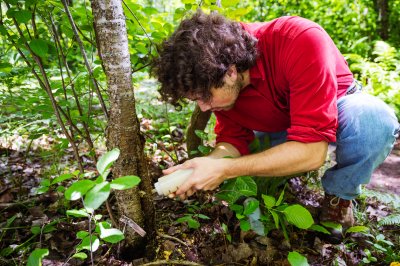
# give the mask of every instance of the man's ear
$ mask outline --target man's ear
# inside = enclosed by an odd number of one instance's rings
[[[236,84],[234,83],[236,82],[238,75],[237,70],[235,65],[230,65],[226,73],[225,74],[224,79],[224,83],[230,85]]]

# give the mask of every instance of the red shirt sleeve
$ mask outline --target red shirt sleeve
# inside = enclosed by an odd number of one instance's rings
[[[231,144],[239,151],[241,155],[249,154],[249,144],[253,141],[255,137],[253,131],[242,126],[235,122],[227,116],[222,113],[224,112],[215,111],[214,113],[216,116],[216,124],[214,130],[216,134],[216,142],[218,143],[222,142],[226,142]]]
[[[336,61],[335,57],[337,50],[327,33],[317,26],[306,30],[296,37],[289,46],[286,60],[287,64],[285,76],[287,77],[289,83],[290,127],[287,131],[288,135],[286,139],[303,142],[314,142],[323,141],[332,142],[336,141],[337,117],[337,90]]]

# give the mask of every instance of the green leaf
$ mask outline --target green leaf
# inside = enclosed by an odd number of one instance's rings
[[[74,209],[70,210],[67,210],[66,213],[68,216],[79,217],[77,218],[85,217],[89,217],[89,214],[83,209],[80,210]]]
[[[87,258],[87,254],[82,252],[79,252],[75,254],[71,257],[73,258],[82,259],[80,260],[85,260]]]
[[[327,229],[320,225],[313,224],[310,228],[307,229],[319,232],[330,235],[331,234]]]
[[[249,231],[251,228],[250,222],[246,220],[240,220],[240,227],[242,231]]]
[[[27,265],[28,266],[41,266],[42,264],[42,259],[49,254],[49,250],[47,249],[35,249],[30,255],[28,258]]]
[[[309,265],[306,257],[305,257],[299,253],[294,251],[295,252],[289,252],[288,256],[288,260],[291,266],[307,266]]]
[[[21,10],[17,11],[14,15],[14,16],[18,23],[27,23],[32,17],[32,13],[28,11],[24,10]]]
[[[122,190],[129,189],[139,184],[141,180],[140,179],[139,177],[135,176],[124,176],[115,179],[110,183],[111,188],[118,190]]]
[[[200,227],[200,223],[196,220],[194,219],[189,215],[182,217],[176,220],[176,222],[180,223],[187,222],[187,223],[189,227],[190,228],[194,229],[198,229]]]
[[[118,148],[114,148],[114,149],[106,153],[102,156],[100,158],[97,163],[97,169],[99,173],[103,178],[103,182],[106,179],[110,171],[109,169],[113,163],[117,160],[120,154],[120,150]]]
[[[241,1],[239,0],[222,0],[221,2],[221,6],[224,7],[228,7],[235,6]]]
[[[95,210],[101,206],[107,199],[110,193],[111,188],[109,182],[106,181],[101,183],[94,186],[91,190],[86,193],[84,200],[84,206],[91,209]]]
[[[108,229],[104,228],[103,224],[101,223],[99,224],[100,232],[100,238],[107,242],[112,243],[117,243],[124,239],[124,237],[123,233],[119,230],[114,228]]]
[[[296,204],[286,208],[283,212],[287,218],[288,222],[296,226],[301,229],[308,229],[314,222],[314,221],[309,211],[301,205]]]
[[[343,228],[341,224],[329,221],[321,221],[320,223],[324,226],[328,228],[331,228],[338,231],[342,232]]]
[[[72,184],[65,192],[65,198],[69,200],[76,200],[84,196],[88,190],[90,190],[95,184],[93,181],[89,180],[81,180]]]
[[[201,139],[204,140],[208,140],[208,136],[207,133],[203,132],[205,131],[199,130],[195,130],[195,135]]]
[[[227,180],[221,188],[221,192],[217,193],[217,197],[222,200],[226,200],[229,204],[232,204],[238,199],[242,196],[253,196],[257,195],[257,186],[255,182],[252,177],[248,176],[244,176],[233,179]]]
[[[74,175],[70,173],[66,173],[68,174],[63,174],[55,178],[51,181],[51,184],[55,184],[69,179],[73,177]]]
[[[368,227],[364,226],[353,226],[351,227],[346,230],[346,234],[349,233],[367,232],[371,231],[370,230]]]
[[[270,212],[273,218],[275,225],[276,229],[279,229],[280,219],[278,213],[273,210],[270,210]]]
[[[85,231],[80,231],[76,233],[76,237],[79,239],[83,239],[89,235],[89,232]]]
[[[48,46],[47,42],[41,39],[33,39],[29,44],[30,47],[35,54],[41,57],[46,57],[46,56],[48,52]]]
[[[244,208],[243,214],[246,215],[248,215],[254,212],[259,206],[259,201],[257,200],[250,200],[252,201],[248,201]]]
[[[268,195],[264,195],[263,193],[262,198],[266,207],[269,209],[273,207],[275,205],[276,201],[274,197]]]
[[[94,252],[99,248],[100,242],[98,238],[96,236],[92,235],[93,236],[87,235],[82,241],[76,248],[77,251],[86,250],[90,250],[90,245],[92,248],[92,250],[90,251]]]
[[[286,187],[286,184],[285,186],[281,192],[281,193],[277,201],[276,202],[275,206],[279,206],[282,202],[284,196],[284,192]]]

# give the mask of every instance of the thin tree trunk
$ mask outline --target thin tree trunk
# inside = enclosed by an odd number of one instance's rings
[[[211,111],[202,112],[197,104],[191,116],[191,120],[186,133],[186,139],[187,151],[190,158],[194,158],[198,155],[194,152],[198,151],[198,146],[202,144],[202,140],[195,133],[196,130],[204,130],[209,120],[211,115]]]
[[[135,108],[135,101],[131,73],[131,65],[129,52],[125,18],[120,0],[91,0],[95,29],[99,52],[102,59],[107,81],[110,104],[109,113],[109,121],[107,129],[107,146],[109,150],[117,146],[121,151],[120,156],[113,168],[113,177],[117,177],[125,175],[139,175],[142,181],[140,188],[144,193],[137,188],[130,190],[115,192],[119,213],[128,217],[141,226],[145,228],[148,237],[152,240],[154,229],[154,207],[152,201],[151,184],[147,170],[147,166],[143,150],[144,140],[140,133],[140,127]],[[126,247],[137,247],[143,243],[142,238],[127,225],[126,238]]]

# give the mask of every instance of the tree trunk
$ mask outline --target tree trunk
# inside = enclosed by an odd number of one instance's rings
[[[209,120],[211,115],[211,111],[202,112],[199,107],[197,104],[192,114],[190,123],[187,130],[186,137],[187,151],[190,158],[196,157],[196,154],[192,153],[195,151],[198,151],[198,146],[202,144],[202,140],[195,134],[195,130],[204,130]]]
[[[387,0],[374,0],[375,9],[378,15],[378,19],[377,23],[378,33],[382,40],[387,40],[389,37],[389,1]]]
[[[131,73],[131,66],[127,35],[125,18],[122,7],[121,0],[91,0],[94,24],[100,57],[103,61],[103,65],[107,80],[109,99],[110,103],[109,120],[107,130],[107,148],[111,149],[117,146],[120,150],[120,156],[113,168],[113,178],[128,175],[138,175],[141,179],[140,188],[144,193],[137,188],[129,190],[115,192],[119,215],[125,215],[144,228],[147,233],[148,240],[154,239],[154,209],[151,190],[152,186],[149,178],[146,161],[143,150],[144,140],[140,133],[140,126],[135,109],[135,101]],[[145,242],[131,227],[126,226],[126,236],[125,247],[137,247]]]

